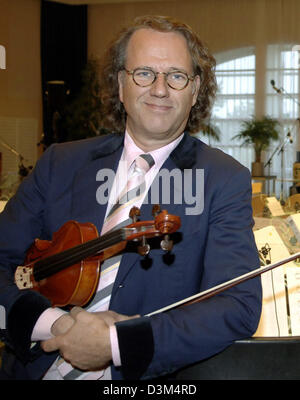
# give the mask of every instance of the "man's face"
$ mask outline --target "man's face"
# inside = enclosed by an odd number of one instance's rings
[[[155,147],[159,147],[172,141],[183,132],[187,122],[191,108],[196,102],[200,84],[200,79],[198,75],[194,81],[190,81],[186,88],[182,90],[176,90],[169,87],[163,74],[159,74],[152,86],[142,87],[135,84],[131,76],[122,70],[119,74],[119,92],[120,100],[124,105],[127,115],[126,127],[130,135],[139,143],[147,142]],[[133,70],[139,67],[147,67],[156,72],[169,72],[175,69],[186,72],[189,76],[193,76],[192,61],[185,38],[181,34],[160,32],[150,29],[140,29],[133,34],[128,44],[126,62],[125,66],[127,70]]]

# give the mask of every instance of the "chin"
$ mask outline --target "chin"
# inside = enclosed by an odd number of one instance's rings
[[[172,131],[172,127],[174,129],[171,124],[166,123],[162,123],[162,120],[158,121],[154,118],[150,118],[142,125],[144,126],[144,130],[154,134],[168,134],[168,132]]]
[[[169,130],[168,130],[161,128],[156,128],[153,126],[151,126],[151,131],[147,130],[148,136],[157,137],[168,137],[169,135]]]

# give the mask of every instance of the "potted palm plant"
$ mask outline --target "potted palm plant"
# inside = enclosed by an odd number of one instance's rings
[[[262,155],[262,151],[267,150],[271,142],[279,139],[279,127],[280,125],[278,121],[267,116],[258,119],[254,117],[252,119],[243,121],[242,126],[241,132],[231,139],[239,139],[243,140],[242,145],[246,144],[250,144],[254,146],[255,160],[252,164],[252,176],[264,176],[264,169],[261,157]]]

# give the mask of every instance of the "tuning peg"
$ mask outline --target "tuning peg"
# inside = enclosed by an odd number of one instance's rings
[[[170,251],[173,247],[173,242],[174,241],[170,240],[169,235],[165,235],[163,240],[161,241],[160,246],[162,250],[166,251]]]
[[[145,235],[144,237],[143,235],[141,245],[139,245],[137,249],[139,254],[143,256],[147,255],[148,254],[150,250],[150,246],[149,245],[146,241]]]
[[[140,209],[137,207],[133,207],[130,209],[129,216],[132,220],[134,224],[135,223],[137,222],[137,217],[140,216],[141,212],[140,214]]]
[[[152,211],[152,216],[155,217],[161,212],[161,209],[159,205],[157,204],[153,206]]]

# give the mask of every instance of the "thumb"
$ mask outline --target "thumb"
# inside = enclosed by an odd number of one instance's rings
[[[46,352],[50,352],[55,351],[59,349],[59,337],[55,337],[41,342],[41,348]]]
[[[71,309],[70,314],[75,320],[77,316],[80,312],[84,311],[84,309],[78,306],[75,306]]]
[[[130,316],[124,315],[120,315],[117,320],[116,322],[120,322],[122,321],[134,319],[139,318],[142,316],[138,314],[135,315]]]

